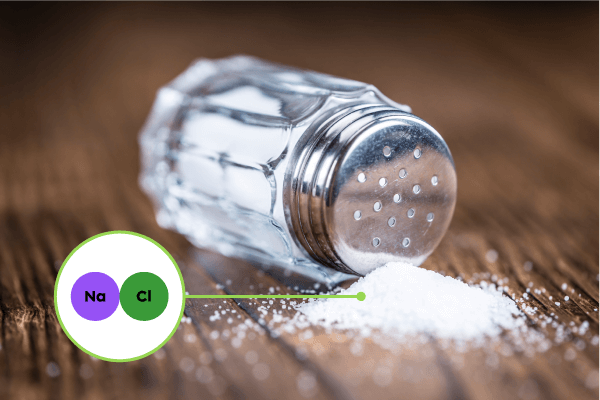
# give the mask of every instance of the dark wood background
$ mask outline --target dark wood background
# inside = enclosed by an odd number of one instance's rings
[[[311,394],[313,398],[534,399],[598,399],[598,347],[590,343],[598,331],[598,140],[598,3],[458,4],[343,3],[177,4],[129,4],[1,4],[0,17],[0,398],[28,399],[297,398]],[[591,332],[579,339],[577,335],[541,354],[495,355],[480,349],[463,353],[432,340],[391,352],[367,341],[361,355],[354,355],[346,336],[315,331],[315,337],[259,335],[236,349],[229,340],[211,339],[210,332],[227,329],[226,321],[209,321],[219,302],[188,301],[187,315],[191,318],[159,353],[139,361],[121,364],[93,360],[71,343],[58,325],[53,304],[54,279],[62,261],[77,244],[99,232],[121,229],[139,232],[155,239],[177,258],[190,293],[223,293],[214,285],[232,279],[237,294],[282,284],[245,263],[206,253],[196,254],[186,240],[157,226],[150,203],[137,186],[139,167],[137,137],[158,88],[180,73],[197,57],[216,58],[238,53],[250,54],[278,62],[372,83],[393,99],[408,104],[444,136],[454,156],[458,175],[458,203],[449,233],[423,267],[455,276],[486,272],[509,278],[509,293],[522,294],[530,281],[548,291],[529,302],[545,313],[555,312],[562,323],[590,321]],[[244,301],[227,301],[246,319],[257,320],[256,304]],[[245,361],[249,350],[271,371],[265,380],[257,380],[255,367]],[[564,298],[561,286],[566,281],[572,301],[557,307],[547,297]],[[195,372],[204,366],[214,374],[209,383],[198,382]],[[500,254],[496,262],[487,261],[485,255],[492,248]],[[522,266],[532,261],[531,272]]]

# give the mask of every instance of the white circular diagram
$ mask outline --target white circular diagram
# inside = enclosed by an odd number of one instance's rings
[[[114,231],[97,235],[85,241],[72,251],[63,264],[56,279],[54,299],[58,319],[64,331],[77,346],[88,354],[100,359],[119,362],[136,360],[152,353],[164,345],[177,329],[184,311],[185,289],[180,271],[170,254],[161,246],[151,239],[133,232]]]

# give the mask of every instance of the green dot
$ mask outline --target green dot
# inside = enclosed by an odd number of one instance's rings
[[[357,295],[357,299],[360,301],[364,301],[366,297],[365,293],[363,292],[358,292]]]
[[[135,319],[141,321],[147,321],[152,320],[161,315],[166,308],[168,303],[168,290],[163,280],[156,275],[148,272],[139,272],[126,279],[121,288],[120,293],[120,302],[122,307],[126,314]]]

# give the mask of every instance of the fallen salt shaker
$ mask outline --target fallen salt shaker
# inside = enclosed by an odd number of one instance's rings
[[[426,122],[410,113],[410,108],[391,101],[372,85],[270,63],[246,55],[216,60],[199,60],[168,85],[160,89],[153,107],[140,136],[142,164],[140,184],[153,201],[159,225],[183,233],[195,246],[215,250],[225,255],[248,259],[299,271],[320,279],[330,279],[337,271],[349,274],[364,275],[387,262],[402,262],[420,265],[436,248],[449,226],[456,202],[456,174],[450,151],[440,134]]]

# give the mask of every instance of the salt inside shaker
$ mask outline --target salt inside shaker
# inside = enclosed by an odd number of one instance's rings
[[[439,244],[450,223],[456,200],[456,174],[450,151],[439,133],[426,122],[410,113],[410,108],[391,101],[372,85],[271,63],[247,56],[235,56],[226,59],[196,61],[181,75],[160,90],[140,137],[142,164],[140,184],[153,201],[159,225],[183,233],[195,246],[215,250],[225,255],[253,260],[313,275],[317,279],[331,278],[336,271],[362,276],[387,262],[400,261],[420,265]]]

